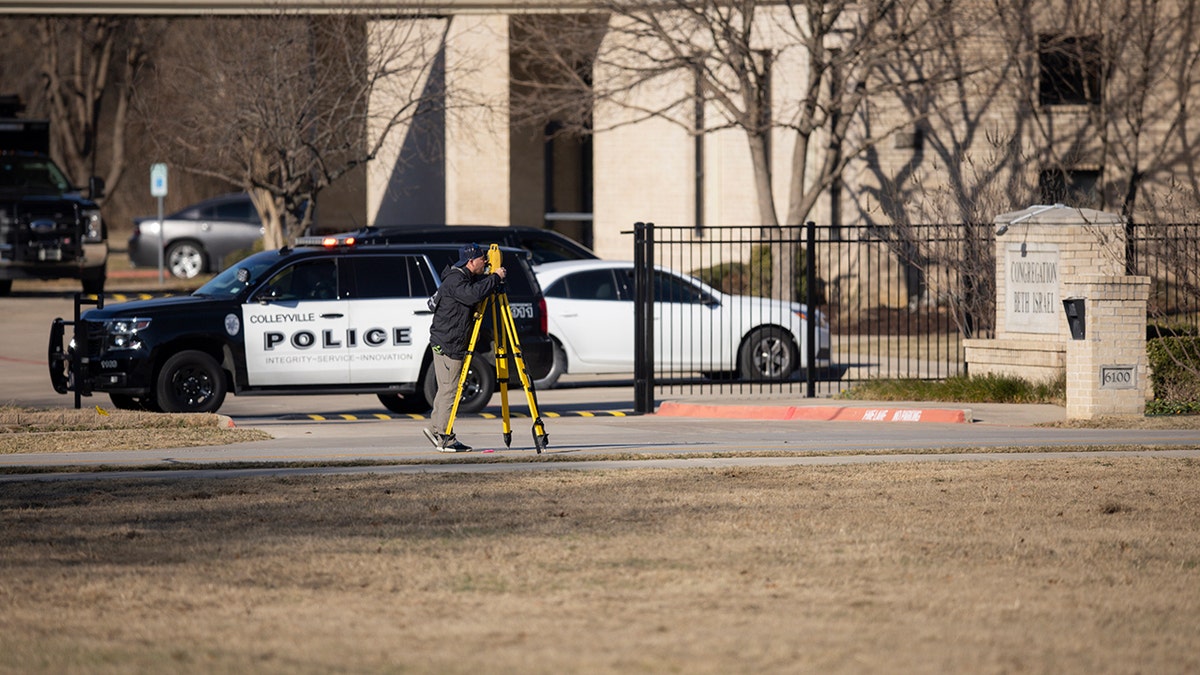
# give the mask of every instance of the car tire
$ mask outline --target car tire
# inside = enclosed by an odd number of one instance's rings
[[[204,249],[199,243],[189,240],[182,240],[171,243],[167,249],[164,257],[166,269],[176,278],[191,279],[205,272],[208,268],[208,260]]]
[[[747,380],[784,380],[790,378],[798,366],[798,350],[789,334],[781,328],[768,326],[754,329],[740,347],[738,361],[740,378]]]
[[[482,411],[488,404],[496,389],[496,379],[495,366],[485,360],[477,359],[472,359],[457,410],[457,414],[473,414]],[[437,383],[432,361],[426,370],[422,387],[423,394],[431,407],[437,391]]]
[[[10,279],[6,279],[4,280],[0,280],[0,296],[6,296],[10,295],[12,287],[13,281]]]
[[[203,351],[187,350],[171,356],[162,366],[156,382],[155,400],[164,412],[199,413],[217,412],[223,402],[227,389],[224,373],[215,359]]]
[[[378,394],[377,396],[382,405],[391,412],[399,414],[416,414],[428,411],[431,407],[430,403],[426,401],[422,392],[413,392],[415,393],[401,395],[395,394]]]
[[[552,361],[551,366],[547,374],[543,378],[532,381],[536,390],[547,390],[553,388],[556,384],[557,380],[566,372],[567,366],[567,358],[564,350],[558,340],[552,339]]]

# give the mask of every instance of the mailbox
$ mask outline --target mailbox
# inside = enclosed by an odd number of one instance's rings
[[[1086,298],[1078,297],[1070,297],[1062,300],[1071,335],[1073,340],[1081,340],[1085,339],[1085,330],[1086,326],[1085,317],[1085,306]]]

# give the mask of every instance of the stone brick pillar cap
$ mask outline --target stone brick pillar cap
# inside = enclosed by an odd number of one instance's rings
[[[1072,207],[1061,204],[1052,205],[1034,205],[1022,210],[997,215],[994,219],[994,223],[999,226],[1026,224],[1052,225],[1057,224],[1065,224],[1076,225],[1083,223],[1103,225],[1117,225],[1123,222],[1122,218],[1117,214],[1090,209]]]

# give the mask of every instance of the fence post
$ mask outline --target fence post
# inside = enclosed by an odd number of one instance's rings
[[[634,413],[647,414],[654,412],[653,279],[654,254],[653,249],[653,223],[637,222],[634,226],[635,241],[634,258],[635,332],[634,340],[635,358]]]
[[[806,337],[806,398],[815,398],[816,370],[816,325],[817,321],[816,284],[815,222],[807,221],[805,228],[806,232],[805,273]]]

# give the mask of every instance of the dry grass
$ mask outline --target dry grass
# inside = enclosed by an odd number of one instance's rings
[[[42,410],[0,405],[0,454],[107,451],[219,445],[247,441],[269,439],[270,435],[259,430],[228,427],[229,418],[213,414],[168,414],[95,408]]]
[[[0,491],[0,671],[25,673],[396,672],[497,673],[638,672],[1186,673],[1200,670],[1200,461],[1132,458],[677,471],[555,472],[513,475],[439,475],[14,483]]]

